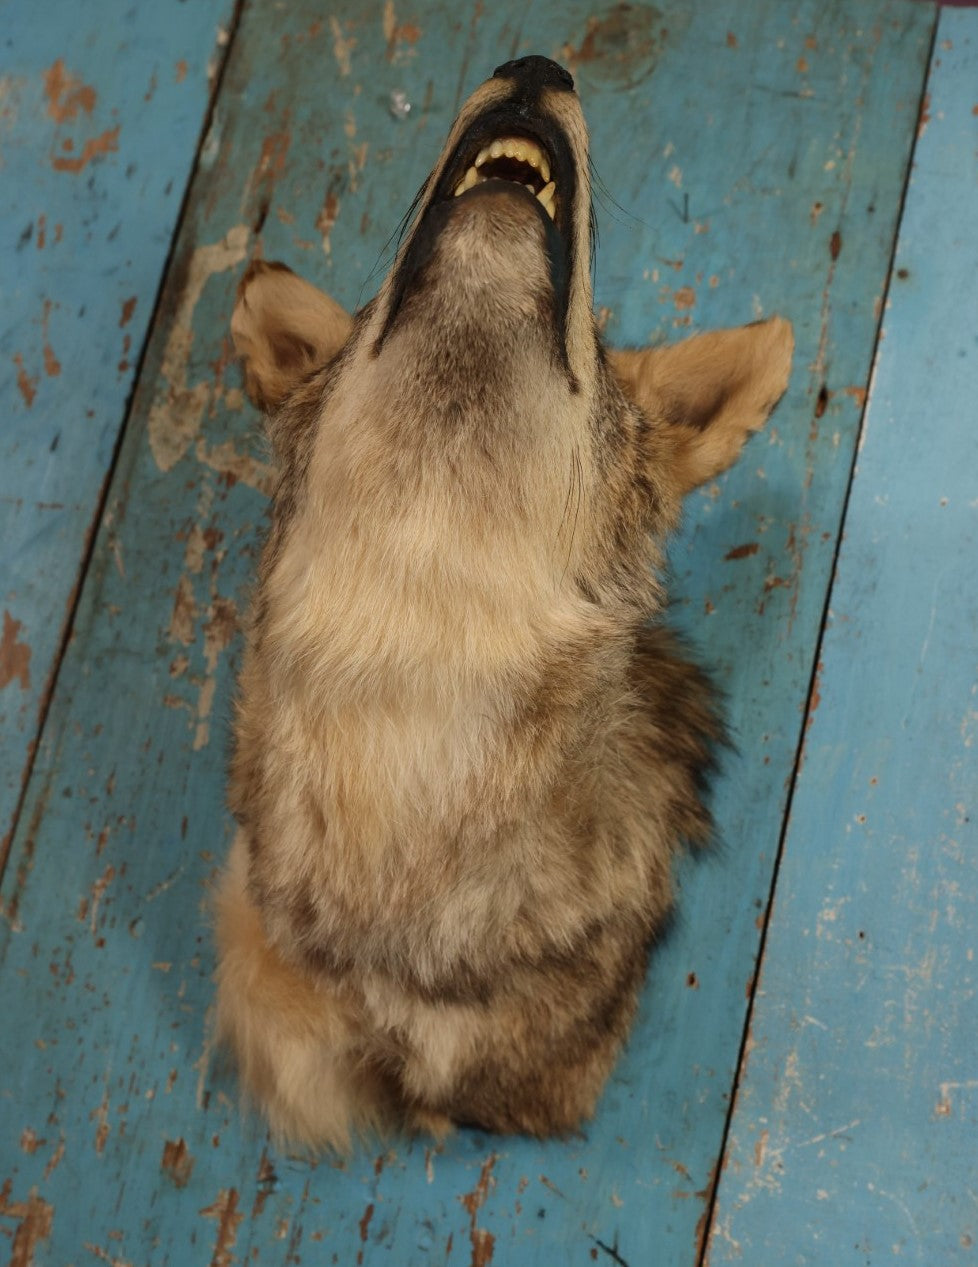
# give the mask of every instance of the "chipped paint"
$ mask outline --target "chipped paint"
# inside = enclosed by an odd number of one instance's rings
[[[235,267],[245,259],[250,234],[247,227],[242,224],[232,227],[220,241],[196,248],[191,257],[182,294],[174,314],[160,369],[160,376],[164,384],[158,391],[150,407],[147,425],[150,446],[158,468],[164,472],[171,470],[184,455],[198,432],[206,408],[215,392],[210,382],[204,381],[188,386],[189,361],[194,340],[193,321],[197,305],[210,278]]]
[[[47,108],[48,115],[59,125],[76,119],[80,113],[91,116],[97,100],[95,89],[67,70],[63,59],[59,58],[44,74],[44,95],[48,103]]]
[[[330,28],[333,38],[333,51],[336,62],[342,76],[348,76],[351,72],[351,56],[357,42],[355,37],[345,37],[338,17],[330,16]]]
[[[52,1231],[54,1208],[37,1194],[36,1188],[32,1188],[26,1201],[11,1201],[12,1183],[8,1178],[0,1188],[0,1218],[18,1220],[12,1239],[9,1267],[32,1267],[34,1260],[34,1252],[40,1242],[48,1239]]]
[[[482,1164],[479,1180],[474,1189],[470,1192],[460,1196],[459,1200],[470,1216],[470,1233],[471,1254],[470,1267],[486,1267],[492,1260],[495,1242],[495,1236],[484,1228],[478,1227],[478,1214],[485,1202],[490,1188],[494,1183],[492,1173],[498,1158],[497,1154],[491,1153]]]
[[[31,684],[30,665],[32,650],[29,644],[20,640],[19,634],[23,628],[22,622],[13,618],[8,611],[4,609],[2,640],[0,644],[0,691],[16,680],[22,690],[28,690]]]
[[[119,150],[118,141],[121,125],[117,125],[90,139],[85,142],[81,154],[75,157],[51,156],[51,166],[56,171],[78,174],[95,158]]]
[[[330,235],[339,215],[340,201],[334,190],[330,188],[327,192],[321,209],[316,221],[316,228],[321,233],[322,247],[325,254],[329,256],[331,252]]]
[[[199,1211],[202,1216],[216,1221],[218,1225],[214,1249],[210,1261],[210,1267],[229,1267],[237,1259],[231,1252],[236,1244],[238,1227],[245,1216],[238,1210],[238,1193],[234,1187],[227,1189],[222,1189],[214,1202]]]
[[[36,394],[39,377],[28,375],[21,354],[17,353],[13,356],[13,361],[17,369],[17,386],[24,403],[28,409],[32,407]]]
[[[178,1188],[186,1187],[192,1175],[195,1159],[190,1153],[184,1139],[181,1137],[174,1141],[169,1140],[165,1141],[161,1162],[161,1168]]]

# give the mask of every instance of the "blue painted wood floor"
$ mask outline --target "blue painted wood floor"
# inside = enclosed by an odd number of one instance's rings
[[[978,857],[975,804],[978,781],[978,10],[898,0],[665,0],[652,4],[303,0],[93,2],[2,0],[0,75],[0,608],[0,1260],[16,1265],[511,1264],[954,1264],[978,1257]],[[654,957],[639,1022],[593,1121],[578,1138],[544,1145],[463,1131],[440,1147],[395,1138],[318,1165],[277,1150],[238,1106],[234,1078],[213,1048],[209,890],[230,838],[222,796],[229,701],[271,472],[228,345],[234,285],[252,255],[283,259],[352,308],[371,295],[390,234],[435,158],[458,104],[498,63],[528,50],[558,57],[576,74],[602,182],[596,301],[609,341],[634,344],[782,312],[795,323],[793,384],[771,424],[726,478],[695,497],[672,551],[674,615],[724,683],[737,748],[715,790],[722,849],[682,869],[680,919]]]

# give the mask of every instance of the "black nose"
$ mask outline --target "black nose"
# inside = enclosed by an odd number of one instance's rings
[[[569,72],[557,63],[543,56],[527,56],[506,63],[496,68],[494,77],[513,79],[518,82],[521,89],[537,94],[544,88],[553,88],[558,90],[573,91],[574,81]]]

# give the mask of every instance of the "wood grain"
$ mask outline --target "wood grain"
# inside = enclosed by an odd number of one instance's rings
[[[608,1261],[695,1263],[721,1141],[763,915],[862,403],[934,17],[926,5],[882,3],[633,6],[541,5],[317,5],[308,0],[285,8],[257,2],[245,7],[159,312],[51,715],[3,887],[0,956],[0,1142],[11,1201],[44,1200],[52,1211],[34,1261],[260,1262],[535,1263]],[[592,129],[594,162],[610,193],[601,215],[597,302],[613,340],[636,343],[780,311],[795,321],[798,345],[794,383],[772,426],[729,477],[696,500],[673,550],[676,618],[719,671],[739,746],[715,795],[723,848],[683,873],[682,914],[654,959],[643,1015],[594,1121],[582,1137],[543,1145],[462,1132],[439,1149],[398,1139],[316,1166],[272,1149],[255,1120],[240,1117],[235,1080],[211,1050],[209,887],[230,837],[223,802],[225,729],[241,620],[265,510],[268,461],[232,363],[226,328],[236,280],[250,254],[283,259],[351,308],[369,297],[389,254],[384,245],[437,154],[458,102],[501,61],[525,51],[552,53],[574,70]],[[413,107],[405,120],[390,112],[391,92],[402,90]]]
[[[975,931],[978,912],[978,667],[976,663],[978,523],[978,422],[974,386],[978,363],[978,292],[967,282],[978,270],[978,167],[978,12],[960,10],[942,13],[846,526],[801,767],[711,1238],[712,1262],[860,1264],[887,1261],[948,1265],[972,1261],[978,1239],[975,1177],[978,1094]]]
[[[46,702],[97,509],[130,393],[210,97],[211,84],[223,57],[233,0],[164,1],[138,7],[124,0],[103,0],[97,5],[47,0],[42,9],[28,0],[7,0],[1,7],[4,53],[0,65],[0,392],[5,406],[0,436],[0,608],[3,622],[0,664],[0,869]]]

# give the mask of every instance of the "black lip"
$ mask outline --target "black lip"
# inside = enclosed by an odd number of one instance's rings
[[[537,143],[546,153],[557,189],[556,215],[553,221],[527,189],[521,192],[534,203],[545,227],[545,242],[550,264],[561,359],[567,365],[566,330],[570,280],[574,263],[574,235],[571,231],[576,189],[576,172],[569,140],[563,130],[547,116],[536,112],[523,102],[504,102],[490,108],[471,124],[454,148],[392,281],[391,301],[385,322],[373,349],[376,356],[395,323],[412,282],[431,255],[436,239],[451,212],[455,187],[482,148],[500,136],[523,136]],[[522,187],[509,182],[489,180],[468,190],[462,197],[492,194],[505,184],[511,192]]]

